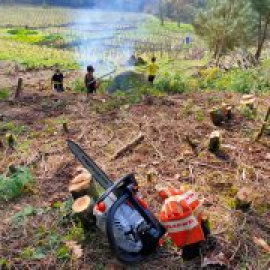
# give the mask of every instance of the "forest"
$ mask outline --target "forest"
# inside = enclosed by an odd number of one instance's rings
[[[270,270],[270,18],[270,0],[55,0],[0,0],[0,270],[39,270],[56,269],[79,270],[187,269]]]

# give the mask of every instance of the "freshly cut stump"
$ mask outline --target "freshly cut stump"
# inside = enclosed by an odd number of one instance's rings
[[[72,195],[73,199],[75,200],[85,195],[88,195],[91,183],[91,176],[86,174],[82,174],[80,175],[79,175],[72,180],[71,179],[71,183],[69,187],[69,191]]]
[[[210,136],[209,143],[208,147],[210,152],[215,153],[219,151],[220,150],[221,142],[221,135],[219,131],[216,131],[212,132]]]
[[[244,212],[248,211],[251,207],[252,203],[252,199],[251,196],[252,192],[249,188],[245,187],[243,187],[243,188],[239,190],[236,196],[235,201],[235,208]]]
[[[89,195],[90,196],[95,200],[97,200],[100,196],[100,195],[96,186],[95,182],[90,174],[83,168],[81,169],[79,169],[83,172],[77,176],[70,181],[69,190],[73,197],[73,199],[76,199],[85,195]]]
[[[86,195],[82,197],[75,200],[72,206],[73,213],[77,215],[81,221],[85,228],[86,228],[92,223],[94,219],[93,210],[95,203],[95,201],[89,196]]]

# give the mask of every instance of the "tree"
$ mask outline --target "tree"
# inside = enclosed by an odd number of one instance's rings
[[[159,0],[158,5],[158,11],[160,22],[163,27],[165,18],[164,14],[164,0]]]
[[[199,13],[194,23],[196,33],[204,39],[210,49],[215,53],[213,55],[218,65],[221,55],[240,46],[249,44],[252,40],[254,25],[253,21],[254,15],[248,1],[242,0],[211,0],[208,4],[207,8]]]
[[[176,20],[177,18],[178,27],[180,27],[181,21],[181,13],[183,9],[183,7],[186,3],[186,1],[184,0],[168,0],[168,2],[172,4],[175,10]]]
[[[258,60],[260,59],[263,48],[266,40],[268,36],[268,30],[270,22],[270,0],[250,0],[252,8],[256,12],[258,16],[257,21],[258,21],[257,26],[257,49],[255,55],[255,59]]]

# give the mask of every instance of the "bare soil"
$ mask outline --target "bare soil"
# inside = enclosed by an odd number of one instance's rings
[[[52,92],[46,87],[42,92],[37,86],[40,77],[50,79],[51,70],[21,75],[35,79],[26,84],[22,97],[16,102],[0,101],[1,114],[6,122],[11,121],[18,126],[26,126],[26,131],[17,134],[17,148],[13,151],[1,148],[0,173],[4,173],[10,164],[21,165],[31,164],[31,170],[36,180],[35,188],[14,201],[8,202],[0,202],[0,257],[9,261],[12,269],[130,269],[117,263],[107,244],[106,238],[93,228],[87,241],[83,241],[84,256],[78,261],[67,261],[58,259],[55,251],[40,260],[22,258],[23,253],[27,247],[47,245],[39,234],[42,229],[46,232],[56,231],[61,235],[65,235],[72,225],[59,225],[59,210],[51,209],[46,213],[27,218],[23,226],[16,226],[11,222],[10,217],[28,205],[43,208],[51,207],[53,202],[66,200],[69,196],[67,189],[68,183],[75,174],[75,168],[79,165],[67,148],[66,139],[71,139],[79,143],[114,180],[134,171],[141,186],[141,192],[153,212],[157,214],[161,208],[161,202],[152,185],[146,183],[146,176],[149,171],[153,173],[155,183],[163,183],[179,187],[183,184],[190,185],[205,201],[205,207],[211,218],[212,232],[217,242],[216,248],[197,260],[186,263],[181,260],[181,251],[170,245],[166,245],[150,258],[133,269],[200,269],[205,258],[215,258],[222,266],[210,262],[207,269],[269,269],[269,253],[254,242],[254,237],[261,238],[270,243],[270,217],[269,213],[270,179],[270,137],[265,136],[258,142],[252,141],[261,126],[263,117],[270,102],[270,95],[258,97],[258,120],[250,120],[243,116],[238,108],[240,95],[217,92],[195,93],[153,99],[153,106],[142,103],[98,113],[96,108],[100,107],[113,98],[99,96],[85,103],[83,95],[69,92],[60,95]],[[236,105],[234,120],[219,129],[210,122],[208,110],[222,102],[226,102]],[[186,142],[184,137],[189,136],[202,146],[213,130],[220,130],[222,134],[222,155],[213,155],[205,146],[196,154]],[[234,210],[231,206],[236,191],[243,186],[247,186],[253,190],[253,209],[248,213]],[[117,160],[110,160],[114,153],[133,138],[141,132],[147,137],[140,145]],[[68,123],[69,133],[65,134],[62,129],[63,118]],[[1,132],[0,139],[5,143],[5,133]],[[5,74],[2,78],[7,81],[11,78]]]

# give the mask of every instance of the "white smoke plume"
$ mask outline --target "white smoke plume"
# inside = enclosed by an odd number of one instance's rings
[[[136,30],[145,18],[145,15],[137,13],[143,3],[143,0],[117,0],[109,1],[101,1],[94,8],[86,10],[77,10],[75,16],[75,23],[72,27],[72,31],[77,37],[78,42],[76,48],[76,58],[82,69],[85,70],[87,65],[93,65],[99,75],[107,73],[119,67],[126,65],[128,59],[135,53],[134,42],[127,38],[128,32]]]

